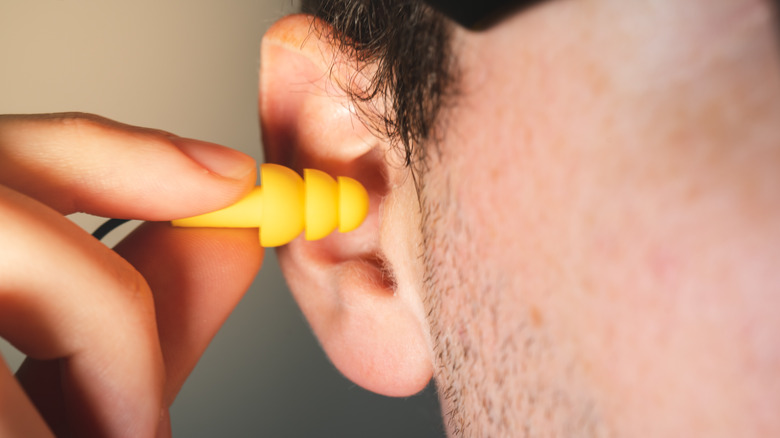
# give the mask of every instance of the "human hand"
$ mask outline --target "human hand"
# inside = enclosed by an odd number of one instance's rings
[[[164,132],[124,125],[84,113],[29,116],[0,116],[0,334],[28,356],[15,378],[0,360],[0,436],[120,436],[135,437],[171,435],[167,409],[205,348],[252,281],[264,257],[255,230],[173,228],[165,223],[146,223],[111,251],[63,216],[81,211],[102,216],[160,221],[199,214],[229,205],[249,191],[255,182],[255,163],[250,157],[223,147],[180,138]]]

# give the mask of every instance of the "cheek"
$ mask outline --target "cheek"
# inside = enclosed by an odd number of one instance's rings
[[[536,363],[523,348],[503,348],[519,362],[535,366],[524,370],[526,374],[562,372],[559,381],[568,381],[571,393],[588,387],[604,415],[615,419],[615,427],[625,435],[674,435],[673,431],[702,429],[753,430],[751,412],[768,419],[767,406],[777,406],[776,377],[779,349],[765,342],[780,331],[770,313],[777,296],[777,274],[770,266],[780,247],[777,163],[776,141],[760,143],[759,137],[776,138],[778,74],[773,70],[735,58],[751,52],[737,49],[732,60],[724,53],[697,53],[696,63],[681,63],[692,41],[683,41],[663,58],[636,43],[656,40],[633,34],[636,41],[607,34],[615,25],[588,25],[604,34],[568,32],[583,37],[576,41],[551,41],[528,20],[524,28],[540,33],[518,45],[518,37],[483,45],[469,40],[464,65],[490,65],[481,71],[466,71],[467,87],[459,106],[445,117],[447,133],[442,152],[426,179],[426,197],[437,200],[430,213],[432,275],[442,292],[440,323],[455,341],[477,345],[487,357],[512,333],[532,328],[534,339],[546,339],[552,352]],[[474,331],[453,322],[467,322],[484,327]],[[497,360],[488,369],[504,366]],[[712,95],[727,89],[728,96]]]
[[[550,280],[561,276],[548,274],[561,266],[560,262],[551,263],[552,253],[542,244],[547,230],[533,224],[544,220],[533,207],[514,172],[478,172],[485,155],[450,154],[425,177],[426,253],[429,321],[432,328],[437,360],[437,383],[443,396],[444,411],[451,414],[450,425],[479,424],[493,436],[509,435],[529,424],[546,435],[565,435],[569,424],[595,426],[599,422],[596,402],[581,379],[579,365],[561,340],[560,309],[554,299],[559,296]],[[460,169],[457,177],[445,169]]]

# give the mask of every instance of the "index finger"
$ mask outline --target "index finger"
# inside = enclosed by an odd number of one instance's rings
[[[249,155],[216,144],[181,138],[162,131],[126,125],[93,115],[76,113],[46,115],[0,116],[0,183],[44,203],[64,214],[81,211],[102,216],[151,220],[168,220],[214,210],[233,203],[250,190],[256,179],[256,163]]]

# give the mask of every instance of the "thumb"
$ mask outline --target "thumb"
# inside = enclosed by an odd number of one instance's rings
[[[0,183],[50,206],[63,214],[83,212],[104,216],[150,220],[168,220],[208,212],[231,204],[250,190],[256,179],[256,162],[247,155],[220,145],[178,137],[166,132],[126,125],[93,115],[68,113],[64,114],[21,116],[0,116]]]

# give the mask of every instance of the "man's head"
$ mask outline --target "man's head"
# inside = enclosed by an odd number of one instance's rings
[[[298,168],[312,166],[364,181],[374,202],[367,222],[359,231],[315,242],[295,241],[278,252],[291,289],[333,363],[349,378],[367,388],[387,395],[412,395],[435,376],[449,432],[466,436],[722,436],[780,434],[780,344],[780,319],[774,316],[780,297],[780,171],[780,61],[770,4],[765,0],[660,0],[648,3],[616,0],[550,0],[507,12],[479,31],[468,31],[422,4],[409,1],[330,0],[305,5],[315,16],[286,17],[270,30],[263,43],[260,108],[267,159]]]

